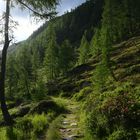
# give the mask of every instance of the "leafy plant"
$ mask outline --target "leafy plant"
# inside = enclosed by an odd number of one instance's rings
[[[42,132],[46,129],[44,128],[47,128],[48,124],[46,115],[43,113],[41,115],[37,115],[39,114],[34,115],[31,122],[32,122],[33,128],[33,133],[37,134],[38,135],[42,133],[44,133]]]

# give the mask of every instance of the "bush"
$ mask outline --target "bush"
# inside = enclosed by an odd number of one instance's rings
[[[47,129],[48,124],[46,115],[43,113],[41,115],[35,114],[37,115],[34,115],[31,122],[32,122],[33,128],[33,133],[37,134],[38,135],[42,134],[44,131],[46,127]]]
[[[7,140],[6,137],[6,129],[4,128],[0,128],[0,139],[3,140]]]
[[[77,101],[83,100],[87,99],[86,98],[92,91],[91,87],[85,87],[87,88],[82,89],[79,93],[75,94],[74,97]]]
[[[137,138],[135,132],[133,133],[134,132],[129,132],[125,131],[122,127],[121,129],[119,129],[115,131],[109,136],[108,140],[137,140]]]
[[[44,82],[41,80],[39,80],[36,84],[35,88],[33,89],[32,90],[31,98],[36,101],[38,101],[42,100],[46,97],[47,93],[47,92]]]
[[[33,130],[33,126],[31,122],[31,117],[25,116],[27,117],[23,117],[21,120],[21,118],[17,121],[16,125],[11,128],[10,127],[8,132],[7,130],[9,138],[11,138],[11,135],[15,137],[14,140],[17,140],[15,139],[19,140],[30,139],[32,130]]]
[[[92,138],[93,139],[104,139],[115,140],[132,139],[136,140],[138,139],[140,135],[139,131],[140,127],[140,96],[139,87],[133,87],[133,84],[127,83],[125,83],[125,84],[119,87],[118,87],[112,91],[108,91],[101,93],[103,94],[96,93],[96,92],[92,94],[91,97],[87,99],[84,106],[86,117],[86,124],[87,130]]]
[[[7,136],[9,139],[10,140],[19,140],[32,139],[36,139],[41,135],[42,135],[45,129],[47,128],[48,124],[48,120],[46,115],[45,114],[41,114],[41,115],[36,114],[33,116],[26,116],[21,119],[17,121],[16,125],[12,127],[8,127],[6,133],[7,131]]]
[[[91,134],[91,136],[95,139],[99,139],[97,138],[102,139],[104,138],[104,139],[109,135],[108,124],[106,117],[102,115],[101,114],[96,112],[98,110],[94,111],[89,114],[88,114],[86,122],[87,128],[89,130],[89,134]]]
[[[62,116],[57,117],[52,123],[51,123],[47,132],[47,140],[60,140],[63,138],[61,138],[59,130],[61,121],[62,120]]]
[[[47,114],[49,112],[53,112],[57,114],[59,114],[65,111],[65,108],[64,110],[63,106],[58,105],[56,102],[51,99],[52,100],[44,100],[40,101],[37,105],[32,108],[29,113],[32,114],[36,113],[40,114],[45,113]]]
[[[22,140],[27,139],[27,135],[24,135],[23,131],[20,130],[15,127],[7,127],[6,132],[7,140]]]
[[[116,125],[116,124],[120,123],[127,129],[135,128],[140,126],[140,103],[129,94],[127,93],[125,93],[113,98],[107,100],[101,108],[101,112],[107,116],[109,123]]]

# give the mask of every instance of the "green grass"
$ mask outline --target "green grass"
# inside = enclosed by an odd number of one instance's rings
[[[60,116],[56,118],[49,126],[48,130],[46,134],[46,140],[61,140],[62,139],[61,136],[59,129],[60,128],[63,117],[61,116]]]

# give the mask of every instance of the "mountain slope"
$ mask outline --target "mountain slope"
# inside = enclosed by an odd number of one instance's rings
[[[118,79],[118,83],[121,82],[131,82],[136,86],[138,86],[140,83],[140,56],[139,58],[140,50],[140,36],[131,38],[128,40],[116,45],[114,45],[111,59],[115,64],[115,68],[113,65],[113,70],[117,79]],[[64,96],[71,96],[82,89],[86,87],[90,87],[93,79],[94,79],[94,73],[97,63],[98,65],[98,61],[95,57],[87,63],[76,67],[70,71],[68,72],[67,76],[61,79],[61,78],[56,81],[53,83],[49,83],[48,82],[47,87],[50,91],[50,94],[57,94],[61,91],[62,91]]]
[[[91,0],[84,3],[75,9],[59,17],[57,17],[47,22],[43,25],[36,31],[30,36],[28,40],[33,40],[38,36],[42,34],[43,37],[43,33],[46,38],[48,34],[47,32],[51,25],[52,26],[53,26],[56,32],[57,40],[57,41],[60,45],[65,39],[67,39],[73,44],[79,43],[83,34],[85,30],[91,30],[92,27],[93,29],[100,23],[102,11],[103,5],[103,0],[93,1]],[[89,39],[92,35],[92,33],[89,33]]]

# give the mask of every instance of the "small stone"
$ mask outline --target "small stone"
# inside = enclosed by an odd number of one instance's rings
[[[68,121],[64,121],[63,124],[66,125],[70,123]]]
[[[71,123],[70,126],[77,126],[77,123]]]

